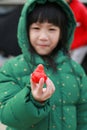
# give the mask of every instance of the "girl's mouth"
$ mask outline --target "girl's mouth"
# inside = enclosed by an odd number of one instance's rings
[[[44,47],[48,47],[48,44],[38,44],[38,46]]]

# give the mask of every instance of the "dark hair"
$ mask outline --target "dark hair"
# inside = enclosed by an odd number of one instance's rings
[[[28,16],[27,17],[27,29],[28,29],[27,31],[29,32],[29,28],[32,23],[38,22],[42,23],[46,22],[54,24],[54,25],[59,27],[61,32],[59,33],[61,33],[60,36],[60,40],[57,47],[56,47],[52,53],[52,55],[55,55],[57,51],[63,49],[65,51],[67,51],[66,47],[67,39],[67,17],[65,13],[60,6],[57,5],[57,3],[49,2],[44,3],[46,4],[40,4],[36,3],[36,5],[34,9],[32,10],[34,11],[29,12]],[[51,65],[52,63],[52,58],[51,60]],[[51,57],[47,58],[50,59],[50,58]]]

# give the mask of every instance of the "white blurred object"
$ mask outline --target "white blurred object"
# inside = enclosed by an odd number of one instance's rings
[[[87,3],[87,0],[80,0],[81,2],[86,3]]]
[[[28,0],[0,0],[0,4],[23,4]],[[83,3],[87,3],[87,0],[79,0]]]
[[[7,61],[11,58],[13,58],[13,56],[5,57],[1,54],[0,55],[0,67],[2,67],[6,61]],[[1,129],[0,128],[0,130],[1,130]]]
[[[70,54],[71,52],[71,58],[75,61],[80,64],[82,63],[84,58],[87,53],[87,46],[82,46],[84,47],[80,47],[71,51]]]
[[[26,1],[27,0],[0,0],[0,4],[24,4]],[[87,0],[80,0],[81,2],[86,3],[87,3]]]
[[[1,55],[0,56],[0,67],[9,59],[7,58],[6,58]],[[1,129],[0,128],[0,130],[1,130]]]
[[[27,0],[0,0],[0,4],[24,4],[26,1]]]
[[[6,130],[6,126],[0,123],[0,130]]]

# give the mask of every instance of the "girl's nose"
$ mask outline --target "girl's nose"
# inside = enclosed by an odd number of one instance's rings
[[[46,31],[41,31],[39,37],[40,40],[48,40],[48,36]]]

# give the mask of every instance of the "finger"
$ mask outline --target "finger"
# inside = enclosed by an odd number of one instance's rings
[[[47,88],[47,90],[51,90],[53,93],[55,91],[55,87],[52,81],[48,78],[46,82]]]
[[[38,93],[41,94],[43,92],[44,80],[45,79],[41,78],[38,85]]]
[[[32,90],[36,89],[36,83],[33,82],[31,76],[30,77],[31,88]]]
[[[53,94],[55,90],[55,87],[52,81],[48,78],[46,82],[46,86],[47,86],[46,90],[44,91],[43,98],[44,100],[50,98]]]
[[[46,92],[46,88],[43,88],[43,93]]]

